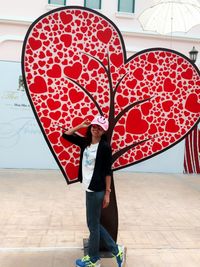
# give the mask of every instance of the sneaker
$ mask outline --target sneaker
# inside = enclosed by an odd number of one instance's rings
[[[124,267],[125,265],[125,247],[123,246],[119,246],[118,244],[118,254],[116,255],[115,256],[116,259],[118,264],[118,267]]]
[[[97,262],[92,262],[90,259],[89,255],[87,255],[85,256],[81,259],[76,260],[76,267],[100,267],[100,260],[95,261]]]

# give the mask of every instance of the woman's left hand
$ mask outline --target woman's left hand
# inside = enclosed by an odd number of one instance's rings
[[[103,203],[103,208],[107,208],[110,202],[110,193],[108,193],[106,192],[104,196]]]

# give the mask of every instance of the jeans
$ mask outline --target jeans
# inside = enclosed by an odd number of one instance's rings
[[[105,246],[112,254],[117,255],[118,251],[118,247],[117,245],[112,238],[105,228],[100,224],[101,211],[105,192],[104,191],[98,192],[87,192],[86,190],[86,210],[87,224],[90,232],[88,248],[88,254],[91,258],[95,260],[99,258],[99,252],[100,238],[101,240]]]

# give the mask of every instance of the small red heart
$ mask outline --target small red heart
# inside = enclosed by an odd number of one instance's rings
[[[53,148],[55,152],[59,154],[62,150],[63,152],[63,147],[62,146],[54,145]]]
[[[156,133],[157,131],[157,127],[153,124],[151,124],[150,127],[149,132],[148,130],[149,134],[151,134],[152,135]]]
[[[69,163],[67,164],[66,165],[65,170],[68,175],[69,179],[69,180],[73,181],[73,180],[77,179],[78,168],[79,168],[77,164],[77,166],[73,165],[75,164]]]
[[[51,120],[49,118],[45,117],[41,117],[41,121],[44,127],[47,128],[50,126],[51,122]]]
[[[50,134],[49,133],[48,137],[52,144],[57,144],[58,142],[59,136],[60,138],[60,133],[58,132],[54,132]]]
[[[151,63],[157,63],[157,60],[154,53],[150,53],[148,56],[148,61]]]
[[[173,92],[176,88],[175,84],[172,83],[170,78],[166,78],[164,82],[164,91],[169,92]]]
[[[47,92],[47,86],[45,81],[44,78],[40,77],[41,76],[36,76],[34,79],[34,83],[32,84],[30,84],[30,90],[32,93],[39,94]]]
[[[123,61],[123,57],[122,53],[118,54],[114,54],[116,53],[112,54],[110,58],[112,63],[118,68],[122,65]]]
[[[162,106],[165,112],[169,112],[171,108],[173,105],[173,101],[169,100],[162,102]]]
[[[61,67],[57,64],[55,64],[51,69],[47,71],[47,75],[50,77],[55,78],[60,78],[61,76]]]
[[[48,47],[50,43],[50,41],[44,41],[43,44]]]
[[[193,72],[191,68],[188,68],[186,71],[181,73],[181,76],[185,79],[191,79],[193,75]]]
[[[51,98],[49,98],[48,100],[47,98],[47,103],[48,107],[52,110],[54,110],[58,109],[61,105],[60,101],[55,101]]]
[[[42,67],[47,63],[45,61],[39,60],[38,63],[40,67]]]
[[[168,132],[169,132],[173,133],[178,132],[180,127],[177,125],[174,119],[169,119],[166,124],[165,130]]]
[[[132,80],[130,81],[131,80],[127,81],[126,85],[131,89],[134,89],[137,84],[137,80],[135,79]]]
[[[98,39],[102,42],[106,44],[109,42],[112,36],[112,32],[111,29],[108,28],[108,29],[98,31],[97,34]]]
[[[119,160],[120,164],[124,165],[128,163],[127,159],[126,159],[122,157],[120,157]]]
[[[41,51],[39,55],[40,60],[41,59],[45,58],[45,53]]]
[[[86,89],[91,92],[96,92],[97,88],[97,82],[95,80],[91,80],[91,81],[88,85],[87,83]]]
[[[140,81],[144,79],[143,73],[143,69],[141,68],[137,68],[133,73],[136,79],[138,79]]]
[[[82,71],[82,66],[79,62],[75,62],[72,66],[68,66],[64,68],[64,71],[65,75],[73,79],[78,79],[78,78],[80,75]]]
[[[88,73],[84,73],[81,77],[87,81],[89,81],[89,77]]]
[[[38,71],[40,75],[42,75],[46,72],[43,70],[39,69]]]
[[[42,42],[41,41],[36,39],[32,37],[29,39],[29,43],[30,45],[33,50],[37,50],[42,46]]]
[[[117,102],[120,107],[123,107],[127,105],[128,103],[128,98],[126,97],[121,96],[123,95],[118,95],[117,98]]]
[[[57,112],[50,112],[49,115],[52,119],[58,121],[58,120],[60,117],[61,116],[61,112],[59,111],[55,111]]]
[[[155,142],[152,147],[153,152],[156,152],[161,150],[162,148],[161,144],[157,142]]]
[[[79,92],[75,89],[71,89],[69,92],[69,97],[72,103],[76,103],[80,101],[84,98],[84,96],[83,92]]]
[[[139,160],[143,158],[143,154],[142,151],[137,151],[135,157],[136,160]]]
[[[186,101],[185,108],[190,111],[194,113],[196,113],[200,112],[200,102],[198,102],[198,97],[197,95],[193,93],[194,94],[190,94],[187,99]]]
[[[60,40],[64,43],[65,47],[70,47],[70,46],[72,42],[72,38],[71,34],[63,34],[60,36]]]
[[[60,154],[58,157],[60,161],[61,160],[62,161],[63,160],[67,161],[65,160],[69,160],[70,157],[68,152],[64,151],[61,153]]]
[[[143,115],[147,116],[148,114],[149,116],[149,113],[153,106],[152,103],[148,102],[143,104],[142,104],[141,108]]]
[[[147,74],[147,78],[150,82],[151,81],[154,79],[154,75],[152,74],[148,75]]]
[[[47,39],[47,36],[43,33],[40,34],[40,39],[45,40]]]
[[[99,63],[96,61],[92,59],[92,61],[91,59],[88,65],[88,70],[90,71],[94,69],[98,69],[99,67]]]
[[[82,108],[81,111],[83,115],[87,115],[87,114],[89,110],[89,108],[85,107],[86,108]]]

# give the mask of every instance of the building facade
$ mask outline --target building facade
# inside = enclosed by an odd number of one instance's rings
[[[151,1],[139,0],[141,1],[133,0],[108,0],[110,1],[102,0],[41,0],[29,1],[21,0],[13,2],[11,8],[9,0],[6,2],[1,0],[0,19],[0,60],[20,61],[22,44],[28,28],[33,21],[40,16],[50,10],[64,5],[69,6],[75,5],[93,8],[105,15],[113,21],[121,31],[124,38],[128,56],[147,48],[156,47],[162,47],[174,49],[188,56],[188,52],[195,46],[197,50],[200,50],[200,25],[195,26],[188,33],[180,33],[165,35],[161,35],[156,33],[143,31],[143,30],[138,20],[138,16],[146,9],[153,5],[157,1],[149,0]],[[199,60],[197,60],[197,65],[199,64]]]

